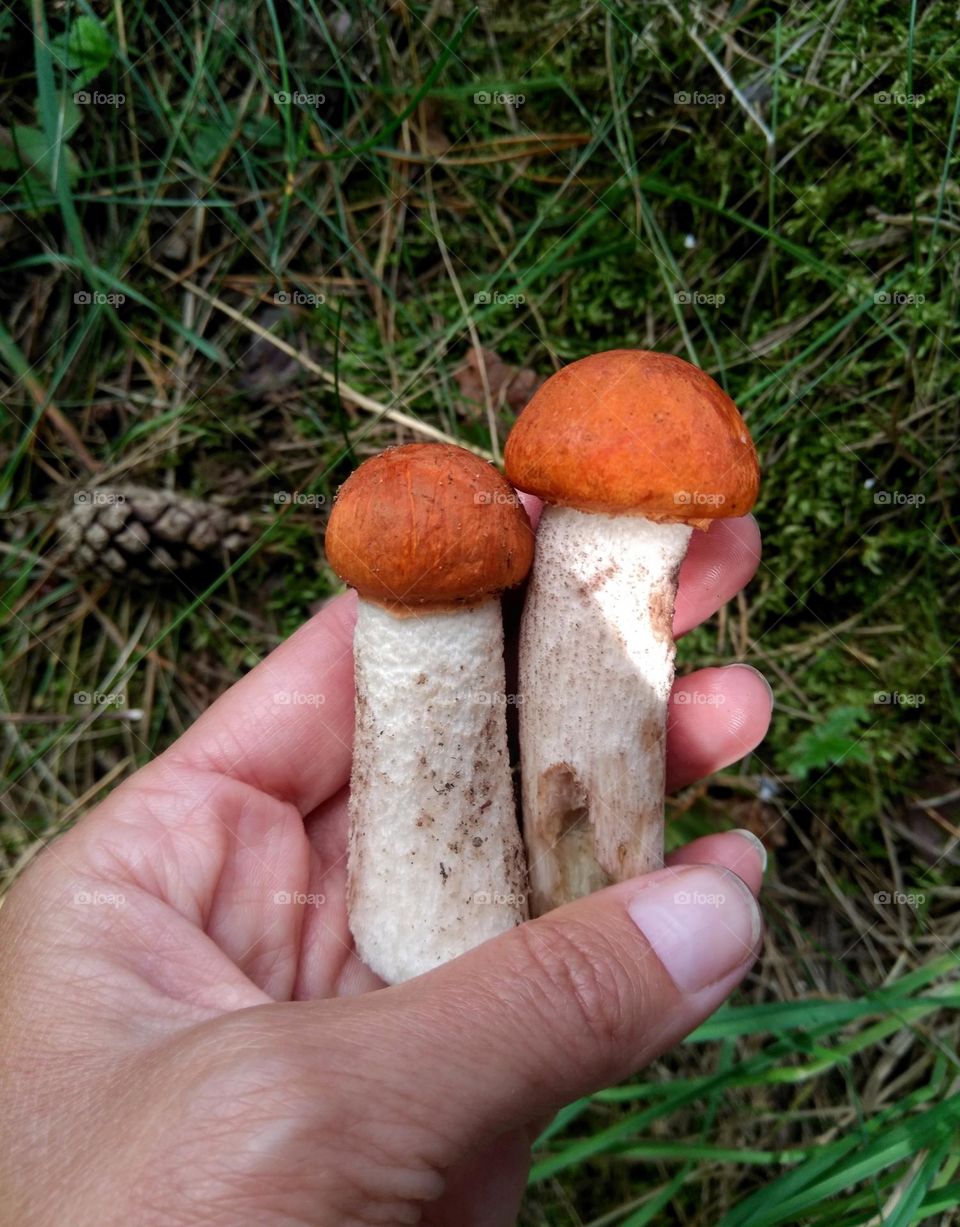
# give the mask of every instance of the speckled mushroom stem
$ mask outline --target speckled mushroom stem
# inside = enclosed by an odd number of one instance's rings
[[[398,982],[425,972],[523,921],[527,917],[525,860],[516,817],[507,743],[502,618],[499,598],[492,598],[453,612],[395,613],[361,598],[355,634],[356,728],[350,803],[349,920],[360,958],[387,982]]]
[[[547,506],[543,511],[520,631],[520,721],[523,821],[531,888],[531,913],[537,915],[614,882],[661,867],[663,860],[663,821],[666,722],[674,672],[675,647],[672,628],[678,573],[693,529],[686,523],[654,523],[638,516],[587,513],[571,508]]]

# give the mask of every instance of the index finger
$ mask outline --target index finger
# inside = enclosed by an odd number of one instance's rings
[[[304,816],[340,789],[349,777],[353,738],[353,634],[356,612],[356,593],[349,592],[335,598],[215,702],[165,754],[166,761],[229,776],[296,806]]]

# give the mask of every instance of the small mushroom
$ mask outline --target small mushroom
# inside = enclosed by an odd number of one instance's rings
[[[546,501],[520,630],[520,730],[523,816],[534,915],[607,885],[662,865],[666,719],[676,659],[672,628],[678,574],[693,528],[706,529],[714,518],[747,514],[756,499],[760,470],[749,432],[733,402],[706,373],[677,357],[647,351],[617,350],[590,356],[560,369],[535,394],[510,434],[505,451],[506,473],[513,485]]]
[[[525,510],[499,471],[456,445],[413,444],[390,449],[363,463],[342,486],[331,514],[325,544],[330,566],[360,594],[354,643],[356,691],[355,745],[351,783],[348,876],[348,916],[359,956],[381,977],[391,983],[414,977],[527,919],[525,861],[516,815],[507,741],[501,591],[523,581],[531,564],[534,537]]]

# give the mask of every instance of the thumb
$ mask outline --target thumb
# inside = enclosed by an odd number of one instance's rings
[[[697,864],[665,869],[607,889],[519,927],[430,973],[365,1000],[383,1002],[377,1021],[391,1033],[380,1038],[391,1057],[389,1078],[400,1084],[406,1079],[440,1135],[459,1151],[553,1113],[564,1104],[631,1075],[682,1038],[717,1008],[747,971],[758,953],[762,924],[752,891],[735,873],[720,866]],[[423,1070],[430,1070],[429,1086],[424,1085]]]

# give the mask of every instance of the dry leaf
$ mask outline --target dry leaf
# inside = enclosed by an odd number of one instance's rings
[[[462,398],[469,403],[472,410],[485,404],[485,394],[482,372],[484,368],[492,402],[496,406],[506,406],[514,413],[519,413],[543,381],[541,377],[530,368],[513,366],[507,363],[491,350],[473,347],[468,353],[462,366],[453,373]]]
[[[440,101],[434,98],[427,98],[419,106],[416,113],[415,138],[421,153],[437,156],[442,156],[452,145],[444,130],[442,123],[442,111]]]

